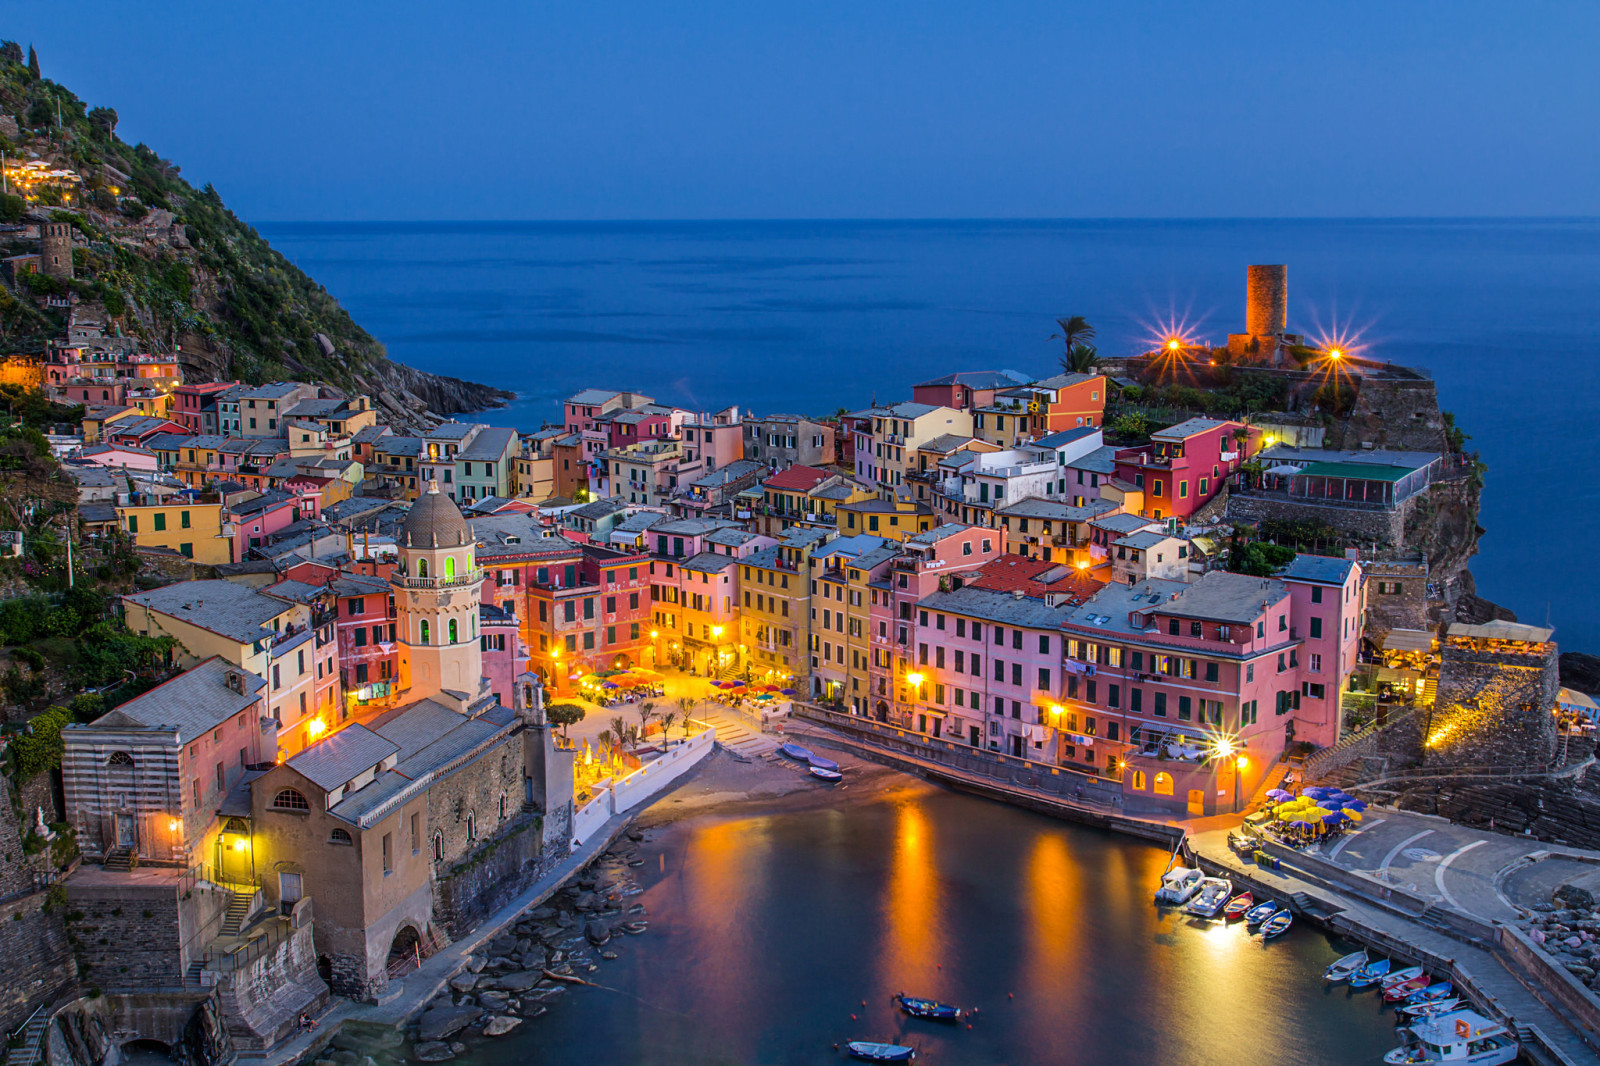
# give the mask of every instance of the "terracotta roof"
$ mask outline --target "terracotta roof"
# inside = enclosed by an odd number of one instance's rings
[[[797,464],[775,474],[763,481],[764,487],[781,490],[805,493],[830,476],[828,471]]]

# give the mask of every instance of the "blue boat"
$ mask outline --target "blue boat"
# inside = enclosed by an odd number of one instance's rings
[[[1267,919],[1261,926],[1260,933],[1264,940],[1274,938],[1286,932],[1292,923],[1293,917],[1292,912],[1287,909],[1282,909]]]
[[[883,1062],[900,1062],[909,1061],[915,1058],[916,1053],[915,1048],[885,1043],[861,1041],[851,1041],[846,1044],[847,1051],[855,1058],[866,1061]]]
[[[1401,1007],[1412,1006],[1422,1003],[1444,999],[1453,993],[1453,982],[1447,980],[1434,983],[1409,995],[1403,1002]]]
[[[809,766],[810,775],[821,780],[832,783],[842,780],[842,774],[840,771],[827,769],[816,765]]]
[[[945,1021],[959,1021],[965,1012],[959,1007],[928,999],[897,994],[896,999],[901,1009],[906,1013],[915,1017]]]
[[[1369,963],[1349,978],[1350,987],[1359,989],[1374,985],[1388,973],[1392,966],[1392,961],[1389,957]]]
[[[1279,910],[1279,904],[1269,900],[1256,905],[1247,911],[1245,915],[1246,926],[1258,926]]]
[[[826,770],[835,771],[839,771],[839,763],[813,754],[808,757],[809,765],[814,768],[820,768]]]
[[[802,746],[792,743],[785,743],[778,747],[779,752],[792,759],[808,763],[814,757],[812,752]]]

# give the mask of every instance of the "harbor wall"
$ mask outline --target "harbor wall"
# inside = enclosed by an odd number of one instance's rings
[[[648,764],[622,778],[614,778],[574,815],[572,837],[583,842],[613,816],[631,811],[649,802],[698,763],[715,748],[716,730],[710,727],[672,748]]]
[[[1497,928],[1499,946],[1507,958],[1524,972],[1517,977],[1552,1009],[1562,1011],[1583,1027],[1587,1040],[1600,1046],[1600,1000],[1578,980],[1522,932],[1510,926],[1502,925]]]

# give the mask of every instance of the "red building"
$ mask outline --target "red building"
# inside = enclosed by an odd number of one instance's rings
[[[238,382],[197,382],[178,385],[173,392],[172,419],[181,424],[191,434],[218,435],[217,394],[235,386]]]
[[[1144,490],[1145,507],[1139,515],[1154,519],[1173,517],[1186,520],[1209,501],[1223,485],[1228,475],[1245,461],[1259,439],[1261,433],[1235,421],[1195,418],[1152,434],[1150,445],[1120,450],[1115,455],[1116,477]]]
[[[957,372],[913,386],[913,402],[968,411],[992,404],[998,391],[1011,389],[1028,383],[1012,371],[990,371]]]

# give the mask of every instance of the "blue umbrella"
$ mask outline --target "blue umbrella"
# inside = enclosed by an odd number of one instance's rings
[[[1297,820],[1289,823],[1291,827],[1302,828],[1309,828],[1312,826],[1308,822],[1301,820]]]
[[[1302,794],[1318,799],[1325,798],[1331,790],[1323,787],[1310,787],[1302,790]]]
[[[781,694],[788,696],[792,696],[796,695],[796,690],[790,688],[786,688],[781,690]]]
[[[1270,798],[1275,800],[1286,801],[1293,798],[1293,794],[1283,789],[1275,789],[1267,791],[1266,795]]]
[[[1364,812],[1368,806],[1365,802],[1358,799],[1350,799],[1343,802],[1341,806],[1347,810],[1353,810],[1359,812]]]
[[[1326,825],[1335,825],[1347,819],[1347,816],[1340,812],[1334,812],[1327,815],[1322,818],[1322,822]]]

